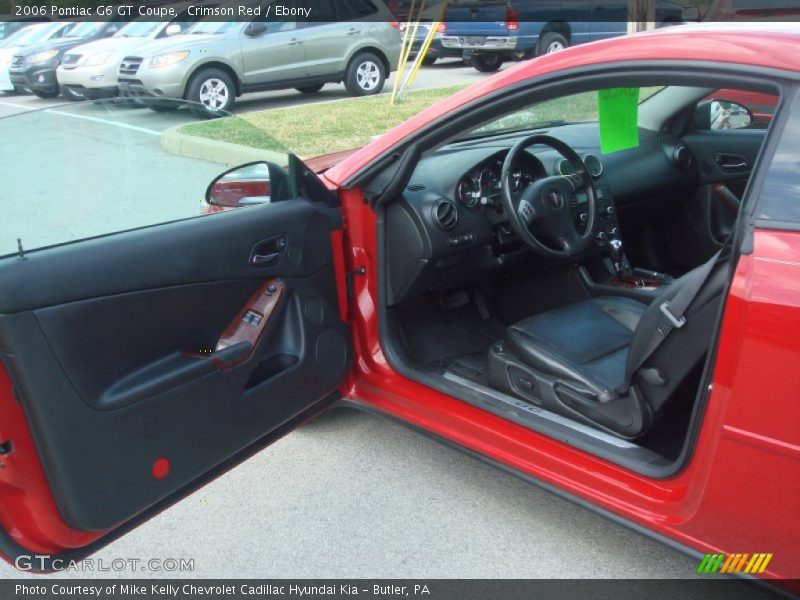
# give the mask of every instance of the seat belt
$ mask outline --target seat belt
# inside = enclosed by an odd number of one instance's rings
[[[652,337],[641,355],[628,375],[626,384],[630,386],[630,380],[639,368],[649,359],[673,330],[682,328],[686,324],[685,312],[698,294],[710,275],[713,268],[720,257],[722,250],[716,253],[705,263],[683,276],[683,284],[672,300],[663,302],[659,307],[662,317]]]

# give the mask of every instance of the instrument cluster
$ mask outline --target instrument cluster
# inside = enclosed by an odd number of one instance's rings
[[[506,151],[491,157],[473,168],[460,178],[455,189],[455,199],[463,206],[469,209],[474,209],[480,206],[492,205],[499,206],[502,200],[502,193],[501,174]],[[521,156],[511,173],[511,181],[512,191],[518,195],[528,185],[537,179],[546,176],[545,169],[541,162],[529,153]]]

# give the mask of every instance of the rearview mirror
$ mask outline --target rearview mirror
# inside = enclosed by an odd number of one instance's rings
[[[182,30],[180,25],[176,23],[172,23],[165,28],[164,35],[168,37],[180,34]]]
[[[744,129],[750,127],[754,122],[753,113],[746,107],[733,101],[712,99],[699,103],[695,115],[695,128],[699,130],[705,130]]]
[[[236,208],[273,202],[286,199],[290,196],[287,174],[283,168],[273,163],[263,162],[256,162],[238,166],[227,171],[215,179],[209,186],[206,193],[206,202],[211,205],[229,208]]]

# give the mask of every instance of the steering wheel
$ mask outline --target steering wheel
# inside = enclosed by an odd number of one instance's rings
[[[540,255],[559,258],[574,257],[584,250],[592,240],[597,211],[595,190],[592,178],[579,155],[565,143],[548,135],[534,135],[517,142],[507,154],[502,169],[501,178],[503,205],[511,226],[524,242]],[[565,176],[551,176],[531,182],[520,194],[512,189],[512,172],[519,156],[528,146],[543,145],[554,149],[574,167],[576,173]],[[575,223],[571,205],[582,190],[588,198],[586,231],[580,235]]]

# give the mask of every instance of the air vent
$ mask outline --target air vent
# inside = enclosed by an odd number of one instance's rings
[[[454,228],[458,221],[458,214],[456,206],[451,201],[441,200],[435,206],[433,210],[433,217],[436,224],[443,230],[450,230]]]
[[[677,146],[673,152],[673,160],[675,164],[679,169],[683,170],[687,169],[691,166],[693,161],[691,152],[689,150],[686,146]]]
[[[426,186],[422,184],[412,184],[407,187],[408,192],[409,191],[416,192],[426,189]]]

